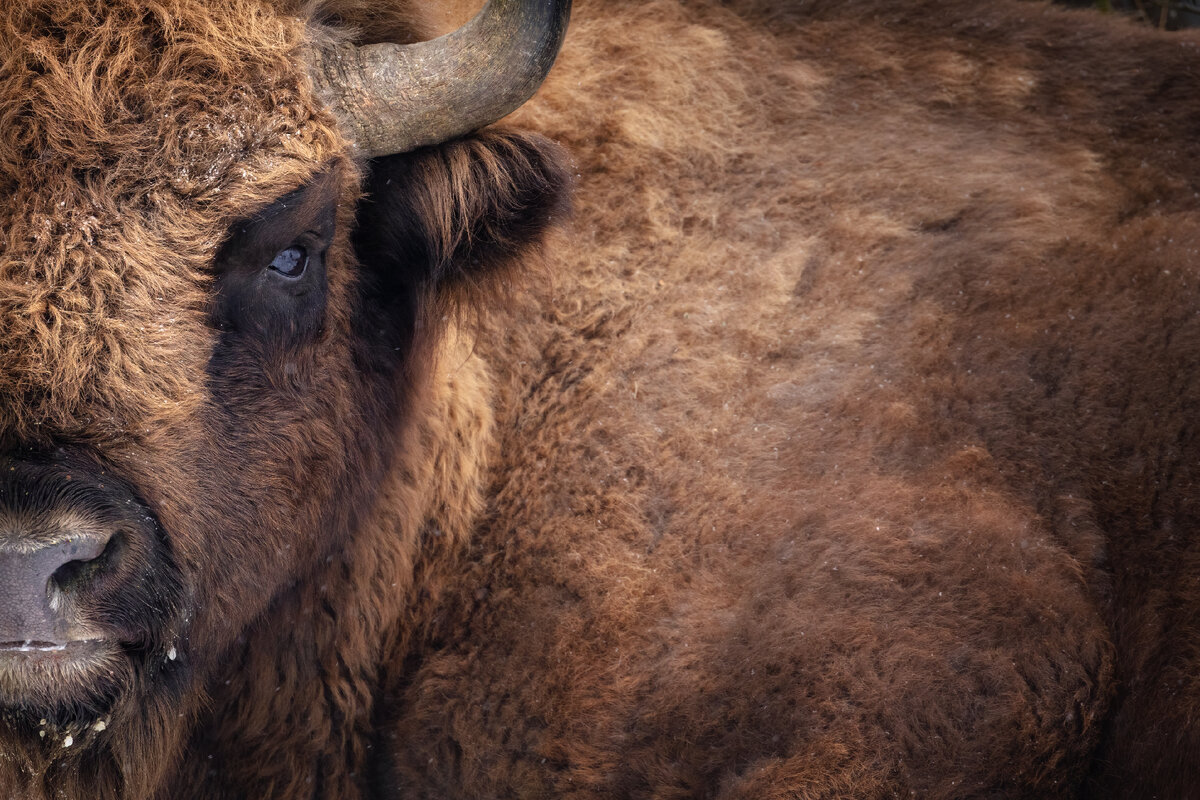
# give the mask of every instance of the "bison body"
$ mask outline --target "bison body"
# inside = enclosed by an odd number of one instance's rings
[[[561,58],[537,97],[499,129],[368,160],[305,58],[352,42],[411,41],[457,26],[472,10],[346,3],[277,8],[254,0],[18,0],[0,14],[0,454],[0,788],[23,798],[480,798],[1187,797],[1199,781],[1200,548],[1195,539],[1200,151],[1200,41],[1037,3],[579,3]]]

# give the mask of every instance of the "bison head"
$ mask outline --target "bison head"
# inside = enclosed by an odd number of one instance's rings
[[[0,10],[0,675],[0,767],[10,794],[73,787],[87,797],[150,792],[179,751],[217,661],[264,611],[355,535],[363,515],[375,506],[384,476],[408,469],[405,452],[421,449],[412,428],[450,301],[502,269],[536,241],[561,204],[566,181],[557,149],[534,136],[495,131],[454,140],[506,114],[537,88],[561,42],[569,2],[494,0],[468,27],[432,42],[358,44],[343,22],[354,18],[329,4],[302,13],[255,0],[14,0]]]

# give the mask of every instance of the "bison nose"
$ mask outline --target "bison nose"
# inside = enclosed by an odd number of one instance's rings
[[[62,599],[86,585],[99,565],[112,536],[99,534],[88,534],[75,537],[47,546],[12,546],[0,548],[0,648],[23,647],[55,647],[63,645],[71,638],[69,620],[61,611]]]

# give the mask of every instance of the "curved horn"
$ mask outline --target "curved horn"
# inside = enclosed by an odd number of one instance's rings
[[[309,70],[318,91],[362,151],[370,157],[402,152],[454,138],[494,122],[519,107],[537,90],[555,60],[565,34],[572,0],[489,0],[477,16],[459,30],[431,41],[402,45],[389,43],[360,46],[342,42],[312,50],[308,55]]]

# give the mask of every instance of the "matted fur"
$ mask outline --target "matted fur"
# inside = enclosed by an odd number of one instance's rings
[[[717,798],[1185,796],[1196,784],[1200,680],[1194,357],[1198,342],[1199,41],[1023,2],[578,2],[562,58],[541,93],[512,120],[566,144],[575,160],[575,214],[533,270],[543,227],[561,213],[559,153],[538,137],[499,131],[365,166],[348,162],[349,146],[313,97],[296,50],[308,35],[383,39],[372,4],[286,4],[280,13],[252,0],[18,0],[0,14],[0,225],[0,435],[7,447],[69,443],[117,469],[155,511],[190,595],[186,613],[161,622],[180,648],[113,708],[103,729],[66,717],[40,737],[18,708],[0,718],[0,791],[28,798],[704,797]],[[329,317],[320,339],[284,356],[229,355],[211,320],[214,259],[230,225],[328,170],[340,186],[339,233],[329,257]],[[386,34],[412,38],[471,11],[396,5]]]

